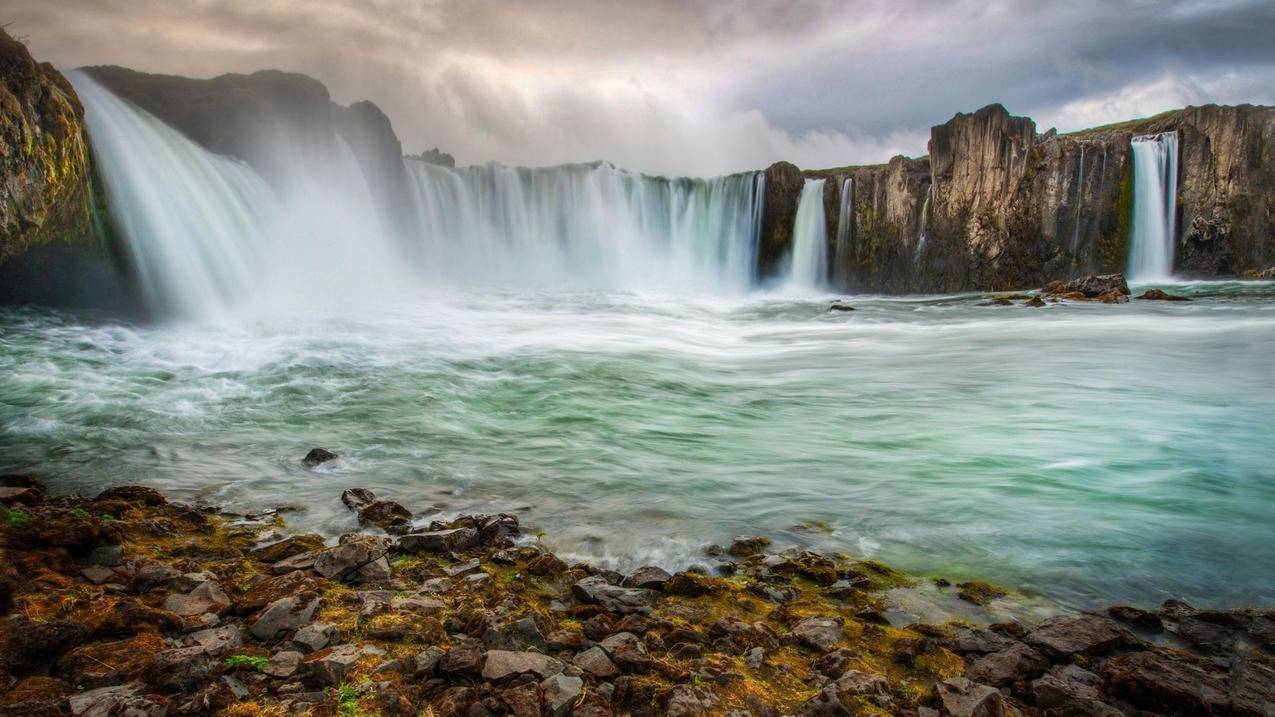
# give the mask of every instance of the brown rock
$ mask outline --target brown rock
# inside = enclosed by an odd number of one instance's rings
[[[1007,649],[985,655],[974,662],[967,668],[965,676],[974,681],[998,687],[1007,686],[1019,681],[1029,680],[1039,675],[1050,666],[1049,660],[1032,648],[1022,643],[1017,643]]]
[[[1150,289],[1135,298],[1143,300],[1152,300],[1176,302],[1183,302],[1192,301],[1189,298],[1175,295],[1171,295],[1159,289]]]
[[[1126,629],[1107,617],[1084,613],[1049,618],[1027,634],[1025,639],[1027,643],[1048,655],[1058,658],[1067,658],[1075,654],[1099,655],[1120,647],[1136,645],[1137,639]]]
[[[147,668],[164,648],[163,640],[157,634],[148,632],[125,640],[95,643],[80,646],[63,655],[58,661],[58,669],[74,686],[91,688],[117,684],[132,674]]]
[[[293,535],[279,541],[254,549],[251,553],[254,558],[265,563],[276,563],[303,553],[318,551],[324,549],[324,542],[321,536],[314,534]]]
[[[823,653],[833,648],[842,638],[842,625],[839,619],[830,617],[812,617],[803,620],[793,627],[790,634],[798,643],[816,652]]]
[[[1005,717],[1004,701],[1000,692],[989,686],[976,683],[962,677],[945,680],[935,685],[935,693],[940,709],[940,714],[946,717]]]

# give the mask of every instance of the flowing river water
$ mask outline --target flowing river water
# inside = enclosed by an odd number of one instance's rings
[[[555,550],[624,567],[653,563],[673,568],[696,563],[701,546],[743,533],[765,533],[785,542],[876,557],[916,573],[985,578],[1073,606],[1116,600],[1152,603],[1169,597],[1218,606],[1275,602],[1275,282],[1215,283],[1170,286],[1191,303],[1061,304],[1044,308],[976,307],[977,295],[894,298],[852,296],[853,313],[827,313],[830,297],[761,292],[734,294],[538,291],[417,294],[378,306],[237,315],[234,320],[168,321],[144,324],[30,308],[0,310],[0,470],[40,473],[58,490],[94,493],[110,483],[144,483],[192,500],[249,510],[285,503],[303,508],[289,522],[335,534],[354,525],[338,498],[343,488],[362,485],[419,513],[513,510]],[[342,454],[340,466],[315,472],[298,461],[314,445]]]

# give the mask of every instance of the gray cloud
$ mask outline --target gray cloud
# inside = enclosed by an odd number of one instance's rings
[[[930,125],[994,101],[1066,131],[1196,102],[1275,102],[1275,5],[1264,0],[1155,2],[1128,0],[1058,3],[1002,0],[745,3],[651,1],[638,3],[465,0],[429,3],[343,0],[18,0],[0,13],[31,40],[32,52],[63,67],[111,62],[149,71],[201,76],[271,67],[308,73],[326,82],[338,102],[372,99],[388,113],[409,152],[439,145],[465,163],[492,161],[535,165],[603,158],[647,172],[705,174],[759,167],[782,158],[810,167],[881,161],[896,153],[922,154]]]

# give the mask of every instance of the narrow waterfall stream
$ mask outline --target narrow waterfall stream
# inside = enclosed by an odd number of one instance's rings
[[[790,271],[789,278],[792,286],[807,289],[819,289],[825,284],[827,273],[827,229],[823,195],[826,179],[806,179],[799,200],[794,223]]]
[[[1134,167],[1134,219],[1127,276],[1134,281],[1151,281],[1167,279],[1172,276],[1176,241],[1176,212],[1178,169],[1178,137],[1176,131],[1133,137],[1131,144]]]

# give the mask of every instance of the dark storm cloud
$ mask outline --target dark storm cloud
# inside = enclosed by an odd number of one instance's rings
[[[603,158],[646,171],[708,173],[762,166],[780,158],[815,167],[884,160],[893,153],[922,154],[930,125],[994,101],[1066,130],[1201,102],[1275,102],[1275,4],[1264,1],[1226,2],[876,2],[446,2],[251,0],[13,0],[0,13],[40,56],[64,67],[102,63],[197,76],[273,67],[315,75],[344,103],[368,97],[386,109],[409,152],[439,144],[463,161],[542,164]]]

